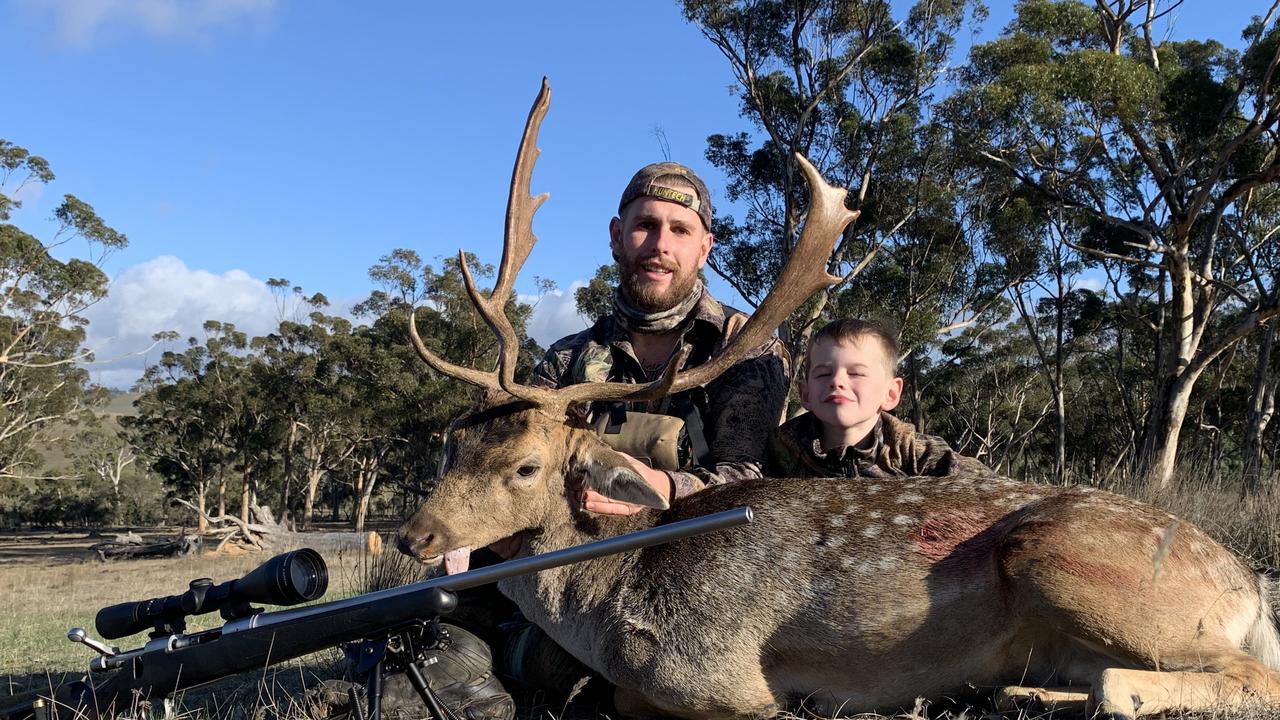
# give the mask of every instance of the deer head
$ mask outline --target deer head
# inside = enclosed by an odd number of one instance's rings
[[[571,517],[571,494],[580,482],[612,498],[664,510],[667,502],[630,468],[630,464],[587,429],[583,410],[590,401],[646,401],[709,383],[767,340],[779,324],[814,292],[840,280],[824,270],[837,238],[857,214],[844,206],[846,190],[829,187],[805,157],[795,156],[810,186],[810,209],[804,228],[774,288],[724,351],[703,365],[680,372],[690,349],[680,349],[660,378],[646,385],[596,381],[556,389],[516,384],[514,377],[519,344],[516,332],[504,312],[517,275],[537,239],[532,231],[532,217],[548,195],[529,196],[531,175],[537,155],[536,136],[550,103],[550,90],[545,79],[529,115],[513,171],[507,213],[504,247],[495,287],[487,298],[479,291],[463,261],[464,280],[472,301],[501,343],[497,370],[487,372],[455,365],[431,352],[418,334],[412,312],[409,318],[409,334],[419,356],[434,370],[484,389],[479,405],[454,424],[450,432],[451,451],[435,490],[421,508],[400,528],[399,546],[403,552],[429,560],[454,550],[485,545]]]

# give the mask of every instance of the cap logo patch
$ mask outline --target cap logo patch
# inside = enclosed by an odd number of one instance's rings
[[[697,197],[677,190],[662,186],[650,185],[646,190],[645,194],[649,196],[683,205],[697,212],[700,207],[700,201]]]

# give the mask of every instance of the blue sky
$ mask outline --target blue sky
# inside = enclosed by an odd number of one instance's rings
[[[40,193],[25,193],[17,224],[47,238],[47,216],[62,193],[77,194],[130,239],[130,246],[109,259],[105,269],[117,280],[110,299],[92,313],[92,338],[105,358],[142,348],[149,333],[170,328],[193,335],[205,318],[230,320],[253,332],[268,331],[277,313],[262,282],[278,276],[346,305],[370,291],[367,269],[392,248],[408,246],[431,258],[469,249],[490,263],[499,258],[506,189],[519,134],[542,75],[550,77],[554,100],[541,134],[533,191],[552,193],[534,223],[539,241],[517,287],[531,292],[535,275],[550,278],[566,291],[609,260],[605,231],[622,187],[637,167],[663,157],[654,129],[664,133],[672,158],[700,170],[716,195],[724,181],[702,158],[707,135],[748,128],[729,89],[732,77],[725,59],[683,18],[676,2],[516,3],[350,2],[283,0],[0,0],[0,22],[6,49],[0,136],[48,158],[58,179]],[[1175,33],[1234,41],[1256,3],[1189,0],[1179,14]],[[542,343],[580,326],[567,297],[544,299],[534,333]],[[95,370],[98,381],[126,387],[146,359],[132,358]],[[991,36],[1009,19],[1008,3],[993,2],[983,36]]]

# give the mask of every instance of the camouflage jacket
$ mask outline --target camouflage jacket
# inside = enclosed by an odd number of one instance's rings
[[[771,477],[849,477],[882,478],[912,476],[950,476],[965,472],[987,476],[995,473],[978,460],[958,454],[941,438],[918,433],[912,425],[884,412],[872,433],[861,443],[824,452],[821,448],[821,422],[811,413],[806,412],[786,422],[772,434],[766,454],[766,472]]]
[[[781,343],[775,339],[750,352],[745,358],[707,386],[649,403],[634,403],[627,409],[644,412],[679,415],[674,408],[690,400],[698,409],[705,428],[704,435],[714,462],[712,467],[695,466],[685,471],[671,471],[676,497],[683,497],[709,485],[762,476],[763,451],[770,433],[776,426],[786,399],[788,357]],[[589,381],[648,382],[654,379],[642,366],[634,352],[627,332],[611,317],[605,317],[586,330],[554,343],[534,371],[532,383],[552,388]],[[696,367],[722,351],[727,343],[726,333],[733,333],[745,317],[741,312],[720,303],[707,292],[694,310],[692,322],[688,323],[680,341],[692,348],[684,367]],[[606,408],[592,407],[596,413]]]

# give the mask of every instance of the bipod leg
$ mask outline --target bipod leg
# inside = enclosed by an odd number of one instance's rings
[[[366,684],[366,691],[367,705],[366,720],[381,720],[381,707],[384,673],[384,662],[379,660],[368,673]]]
[[[354,720],[367,720],[365,716],[365,709],[361,704],[354,686],[349,686],[347,689],[348,702]]]
[[[452,716],[444,709],[435,693],[429,686],[416,660],[406,663],[406,671],[411,683],[422,699],[435,720],[451,720]]]

